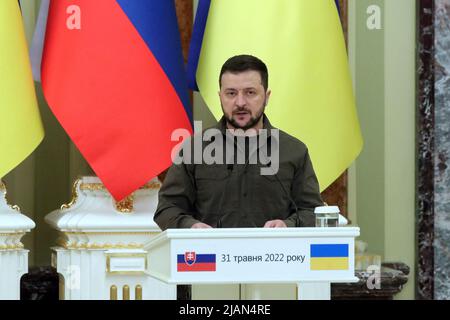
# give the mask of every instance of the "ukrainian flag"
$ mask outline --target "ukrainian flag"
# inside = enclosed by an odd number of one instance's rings
[[[0,178],[7,174],[30,154],[44,138],[44,132],[40,117],[32,75],[27,46],[18,0],[1,0],[0,5],[0,122]]]
[[[344,37],[337,9],[334,0],[225,0],[199,1],[188,68],[194,76],[200,93],[214,116],[218,119],[222,116],[222,110],[217,93],[219,89],[218,78],[222,64],[233,55],[250,54],[258,57],[266,63],[269,70],[269,86],[272,92],[266,112],[272,124],[303,141],[308,147],[322,191],[337,179],[350,165],[362,149],[362,138],[352,88]]]
[[[349,248],[348,244],[311,244],[310,249],[310,270],[348,270],[349,266]]]

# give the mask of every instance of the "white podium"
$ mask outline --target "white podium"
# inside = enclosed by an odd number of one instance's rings
[[[278,228],[274,229],[254,228],[220,229],[169,229],[155,237],[143,247],[148,253],[148,264],[146,272],[151,276],[171,284],[268,284],[297,283],[297,298],[303,300],[311,299],[323,300],[330,299],[331,283],[354,282],[359,280],[354,274],[354,239],[361,234],[358,227],[339,227],[335,228]]]

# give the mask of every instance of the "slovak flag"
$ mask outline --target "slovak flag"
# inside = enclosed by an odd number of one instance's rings
[[[120,200],[139,188],[171,165],[171,150],[180,141],[170,141],[173,130],[181,128],[192,133],[191,112],[174,1],[122,0],[52,0],[49,8],[41,70],[42,85],[46,100],[56,117],[95,172],[116,200]]]
[[[190,251],[183,254],[177,254],[177,272],[216,272],[216,254],[196,254],[196,252]]]

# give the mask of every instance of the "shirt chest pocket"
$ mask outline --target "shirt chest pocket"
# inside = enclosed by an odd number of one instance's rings
[[[280,167],[276,173],[274,174],[266,175],[262,175],[260,176],[264,179],[261,181],[270,181],[279,183],[278,180],[280,181],[287,182],[291,183],[293,181],[294,177],[294,169],[289,167]]]
[[[254,178],[256,178],[255,187],[256,185],[256,194],[259,201],[266,202],[268,206],[276,205],[279,206],[284,206],[291,201],[288,199],[291,195],[291,191],[292,185],[294,178],[294,168],[288,167],[280,167],[276,174],[266,175],[262,175],[260,174]]]
[[[197,197],[199,201],[206,200],[212,200],[218,196],[224,191],[225,185],[230,173],[225,165],[198,165],[195,170],[195,180],[197,191]]]

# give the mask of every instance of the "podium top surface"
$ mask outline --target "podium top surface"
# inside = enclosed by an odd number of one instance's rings
[[[168,229],[155,237],[146,246],[151,246],[167,240],[176,239],[204,239],[249,238],[288,238],[297,237],[301,238],[318,237],[326,238],[327,237],[356,237],[360,235],[360,227],[331,227],[327,228],[223,228],[201,229]]]

